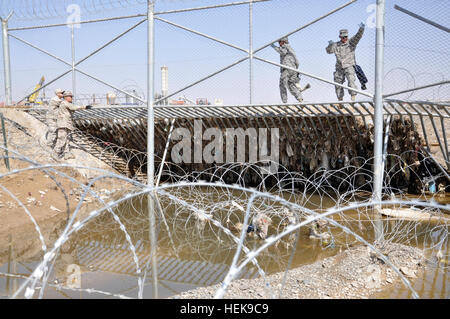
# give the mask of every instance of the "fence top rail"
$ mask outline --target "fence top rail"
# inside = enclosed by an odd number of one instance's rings
[[[392,102],[404,104],[415,104],[432,105],[436,105],[446,107],[450,107],[450,101],[428,101],[414,100],[408,101],[410,100],[391,99],[383,99],[388,102]]]
[[[8,31],[17,31],[28,30],[39,29],[56,27],[67,26],[83,24],[94,23],[110,21],[116,20],[127,19],[142,17],[147,17],[147,14],[134,14],[136,15],[122,16],[112,17],[99,19],[85,20],[84,21],[72,22],[54,24],[40,25],[32,26],[18,27],[8,28]]]
[[[221,108],[243,108],[266,107],[271,107],[288,108],[294,106],[308,106],[312,105],[319,106],[329,106],[330,104],[352,106],[357,106],[363,103],[369,103],[372,107],[373,100],[370,99],[366,100],[347,102],[338,101],[320,102],[285,103],[287,104],[279,103],[255,104],[237,104],[215,105],[201,105],[189,104],[181,105],[177,104],[159,105],[154,105],[154,109],[175,108],[195,108],[199,109],[206,108],[204,109]],[[450,101],[438,102],[428,101],[389,99],[384,99],[385,103],[410,104],[439,105],[439,106],[450,107]],[[138,109],[147,108],[147,106],[113,105],[98,105],[93,108],[97,110],[104,109]],[[20,106],[14,106],[10,107],[4,107],[8,109],[15,108],[22,109],[45,110],[47,109],[44,107]]]
[[[156,105],[154,108],[156,121],[168,118],[186,119],[205,118],[239,118],[246,117],[250,118],[263,117],[280,117],[349,116],[355,117],[368,116],[373,116],[374,112],[372,101],[366,101],[364,102],[334,103],[311,103],[281,104],[239,105],[229,105],[225,106],[211,105]],[[147,106],[110,106],[108,107],[98,107],[88,110],[77,111],[74,115],[75,120],[92,120],[96,119],[111,120],[117,120],[141,118],[146,118],[147,114]],[[409,115],[430,116],[444,118],[450,118],[449,113],[443,114],[438,112],[436,106],[442,106],[429,102],[425,103],[414,101],[410,102],[389,100],[384,103],[385,115]],[[39,116],[45,114],[46,108],[31,108],[26,110]],[[420,106],[420,110],[411,106]],[[447,102],[444,106],[450,106]],[[236,112],[241,109],[244,112]],[[339,111],[335,111],[340,107]]]
[[[94,23],[104,22],[116,20],[127,19],[142,17],[147,17],[147,13],[141,13],[137,14],[124,16],[119,16],[103,18],[72,22],[60,23],[41,25],[32,26],[16,27],[8,28],[8,31],[18,31],[49,28],[74,25]],[[252,1],[247,1],[233,2],[222,4],[207,6],[203,7],[189,8],[174,10],[155,12],[154,15],[161,15],[174,13],[178,13],[210,9],[233,6],[243,5],[251,3],[256,4],[256,3],[272,1],[273,0],[254,0]]]
[[[212,5],[209,6],[197,7],[180,9],[164,11],[155,12],[154,15],[160,15],[165,14],[178,13],[194,11],[210,9],[215,9],[225,7],[243,5],[250,4],[250,3],[254,4],[262,2],[267,2],[273,0],[254,0],[250,1],[246,1],[232,2],[228,3]]]

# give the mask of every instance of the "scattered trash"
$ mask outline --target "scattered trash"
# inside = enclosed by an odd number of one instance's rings
[[[431,182],[429,186],[429,189],[430,193],[434,194],[435,192],[436,194],[436,184],[433,182]]]
[[[446,189],[444,184],[440,183],[438,186],[438,191],[440,199],[441,198],[445,197]]]
[[[245,212],[245,209],[240,205],[234,201],[231,202],[233,206],[237,208],[243,212]]]
[[[27,203],[30,203],[28,204],[36,202],[36,199],[33,197],[27,197]]]
[[[63,212],[61,210],[53,206],[50,206],[50,209],[54,211],[61,212]]]
[[[309,238],[312,239],[317,239],[322,241],[323,245],[327,246],[331,241],[331,236],[329,232],[320,232],[320,229],[324,228],[328,224],[326,220],[320,219],[312,223],[312,225],[310,229],[310,233]]]
[[[313,228],[311,228],[310,233],[309,239],[317,239],[327,241],[331,238],[331,235],[328,233],[327,232],[319,233]]]
[[[427,212],[422,210],[410,208],[397,208],[395,209],[385,208],[380,210],[382,215],[394,218],[401,218],[406,220],[425,221],[432,221],[441,222],[450,221],[450,218],[436,214],[432,214],[432,212]]]
[[[203,214],[199,212],[195,212],[194,215],[194,216],[196,220],[196,227],[199,231],[203,231],[207,222],[209,218],[212,218],[212,215],[210,214],[203,213]]]
[[[261,239],[265,239],[267,236],[268,232],[268,228],[272,221],[270,217],[263,213],[258,213],[256,217],[253,219],[253,223],[256,228],[255,232]]]

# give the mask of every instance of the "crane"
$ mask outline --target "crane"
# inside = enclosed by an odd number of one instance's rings
[[[32,91],[36,93],[34,93],[30,95],[27,99],[27,104],[33,104],[37,103],[38,104],[42,104],[42,102],[38,102],[37,99],[37,98],[39,94],[39,90],[37,93],[36,91],[42,87],[44,85],[45,81],[45,77],[43,76],[42,76],[39,82],[36,86],[34,90]]]

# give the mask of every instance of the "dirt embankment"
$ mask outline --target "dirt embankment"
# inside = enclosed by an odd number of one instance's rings
[[[91,178],[100,174],[95,171],[63,167],[56,167],[57,172],[51,168],[41,169],[32,168],[22,171],[33,164],[17,157],[23,156],[39,164],[72,164],[99,168],[104,170],[113,171],[108,166],[80,149],[74,149],[75,159],[68,161],[55,162],[50,155],[51,150],[45,146],[45,138],[46,126],[31,116],[21,111],[0,109],[5,117],[5,121],[10,170],[7,169],[4,159],[4,150],[0,148],[0,204],[0,264],[6,259],[10,245],[14,247],[14,255],[22,259],[33,255],[41,250],[41,244],[38,238],[37,227],[41,232],[47,245],[51,245],[58,237],[60,231],[80,201],[81,187],[87,184]],[[97,181],[91,188],[101,199],[106,200],[112,196],[113,191],[120,189],[121,185],[118,181],[110,179]],[[85,212],[99,204],[91,193],[82,204]],[[38,226],[33,224],[32,217]]]
[[[232,282],[224,297],[232,299],[265,298],[278,298],[281,290],[281,298],[296,299],[344,299],[365,299],[384,288],[400,280],[399,276],[390,266],[386,264],[375,254],[365,246],[357,246],[349,249],[332,257],[288,271],[285,279],[285,272],[277,273],[266,277],[272,289],[265,289],[265,283],[262,278],[254,279],[243,279]],[[383,246],[378,246],[379,250],[409,279],[416,278],[424,268],[425,260],[421,249],[385,242]],[[182,293],[172,298],[195,299],[208,299],[213,297],[220,285],[208,286]]]

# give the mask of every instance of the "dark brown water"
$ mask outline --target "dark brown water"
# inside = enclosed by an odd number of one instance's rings
[[[133,297],[138,297],[138,281],[137,266],[127,238],[133,243],[139,267],[143,272],[147,271],[143,296],[149,298],[153,296],[150,261],[149,221],[146,198],[138,198],[121,205],[115,211],[125,229],[125,233],[112,215],[106,212],[93,220],[71,237],[59,252],[53,266],[48,282],[53,285],[69,282],[75,268],[80,271],[81,276],[75,287],[92,288],[105,292]],[[158,243],[157,255],[158,275],[158,297],[164,298],[201,286],[213,285],[222,281],[228,270],[236,250],[236,242],[221,229],[209,223],[202,226],[189,209],[166,198],[158,198],[165,217],[156,219],[156,228]],[[295,236],[287,238],[263,252],[258,259],[259,271],[257,266],[251,264],[240,274],[240,278],[253,278],[259,276],[261,270],[268,274],[311,263],[336,254],[360,242],[336,227],[330,227],[332,238],[326,241],[310,239],[310,229],[304,226],[298,234],[299,238],[295,249]],[[24,241],[22,237],[13,234],[5,247],[10,247],[0,252],[0,297],[8,297],[24,279],[16,279],[3,275],[7,272],[27,277],[42,258],[39,241],[35,238]],[[386,238],[424,249],[431,260],[436,250],[434,246],[448,231],[448,227],[439,227],[435,224],[408,222],[391,220],[383,222]],[[223,198],[230,198],[218,192],[198,192],[191,197],[178,192],[178,197],[214,213],[216,219],[231,229],[244,215]],[[422,298],[449,298],[449,286],[448,266],[441,263],[440,267],[431,266],[412,283]],[[375,238],[371,210],[346,211],[333,218],[370,242]],[[316,210],[334,206],[337,200],[314,194],[306,199],[299,194],[286,194],[284,198],[301,203],[306,200],[305,207]],[[75,291],[47,286],[43,298],[112,298],[104,294]],[[410,292],[400,283],[377,294],[372,298],[411,298]],[[60,221],[54,221],[54,225],[46,225],[44,236],[53,244],[65,224]],[[285,225],[278,216],[272,216],[272,225],[269,229],[269,236],[284,229]],[[268,212],[275,203],[261,200],[254,203],[260,211]],[[245,241],[245,246],[252,250],[263,242],[253,236]],[[440,248],[444,256],[442,262],[448,261],[450,252],[448,238]],[[235,192],[235,201],[244,200],[246,195]],[[450,202],[450,197],[445,197],[442,202]],[[233,235],[239,237],[239,232],[234,230]]]

